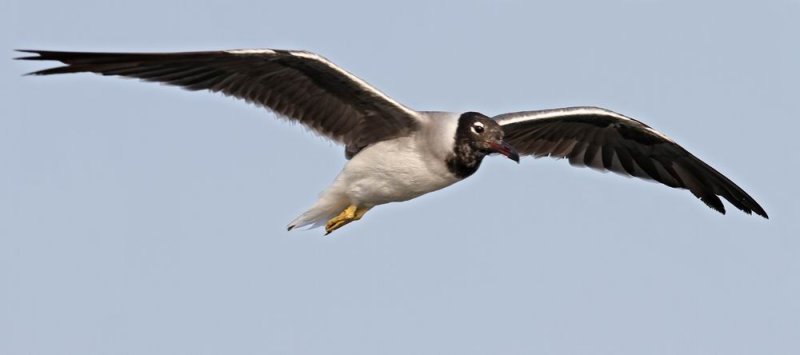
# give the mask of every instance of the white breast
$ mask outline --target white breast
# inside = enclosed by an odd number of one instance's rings
[[[411,136],[376,143],[364,149],[349,161],[335,181],[332,188],[344,193],[352,203],[363,205],[375,205],[408,200],[445,187],[459,181],[446,167],[445,159],[452,150],[458,115],[443,113],[427,113],[430,118],[417,133]]]

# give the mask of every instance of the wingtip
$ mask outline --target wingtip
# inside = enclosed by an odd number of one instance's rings
[[[25,53],[31,53],[36,55],[14,57],[13,60],[55,60],[50,58],[46,58],[43,54],[45,51],[40,50],[22,49],[15,49],[14,52]],[[23,76],[39,76],[48,74],[48,69],[30,72],[21,75]]]
[[[36,55],[23,56],[19,57],[12,58],[15,60],[39,60],[43,59],[41,53],[42,51],[26,49],[16,49],[13,51],[21,53],[31,53]]]
[[[755,214],[769,220],[769,217],[766,211],[753,199],[748,196],[745,197],[747,198],[743,198],[742,201],[743,207],[740,207],[741,210],[749,215]]]
[[[770,218],[769,217],[766,211],[754,200],[752,200],[752,202],[754,206],[751,208],[754,213],[768,220]]]

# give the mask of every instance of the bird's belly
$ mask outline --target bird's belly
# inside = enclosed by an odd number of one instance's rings
[[[354,203],[368,205],[375,205],[408,200],[453,184],[460,180],[448,171],[443,160],[432,157],[423,150],[417,150],[412,138],[402,138],[395,140],[380,142],[361,151],[345,166],[337,181],[342,184],[348,198]]]

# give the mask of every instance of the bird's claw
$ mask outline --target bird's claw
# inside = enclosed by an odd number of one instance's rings
[[[363,216],[370,208],[359,207],[355,205],[350,205],[337,216],[329,220],[326,224],[325,231],[326,229],[326,236],[336,230],[353,221],[360,220]]]
[[[327,235],[334,231],[351,222],[356,219],[356,214],[357,206],[353,205],[350,205],[338,215],[327,222],[325,227],[326,233],[325,235]]]

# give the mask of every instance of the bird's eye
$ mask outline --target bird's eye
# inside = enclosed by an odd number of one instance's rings
[[[484,128],[483,124],[479,123],[475,123],[472,128],[475,133],[480,134],[484,132]]]

